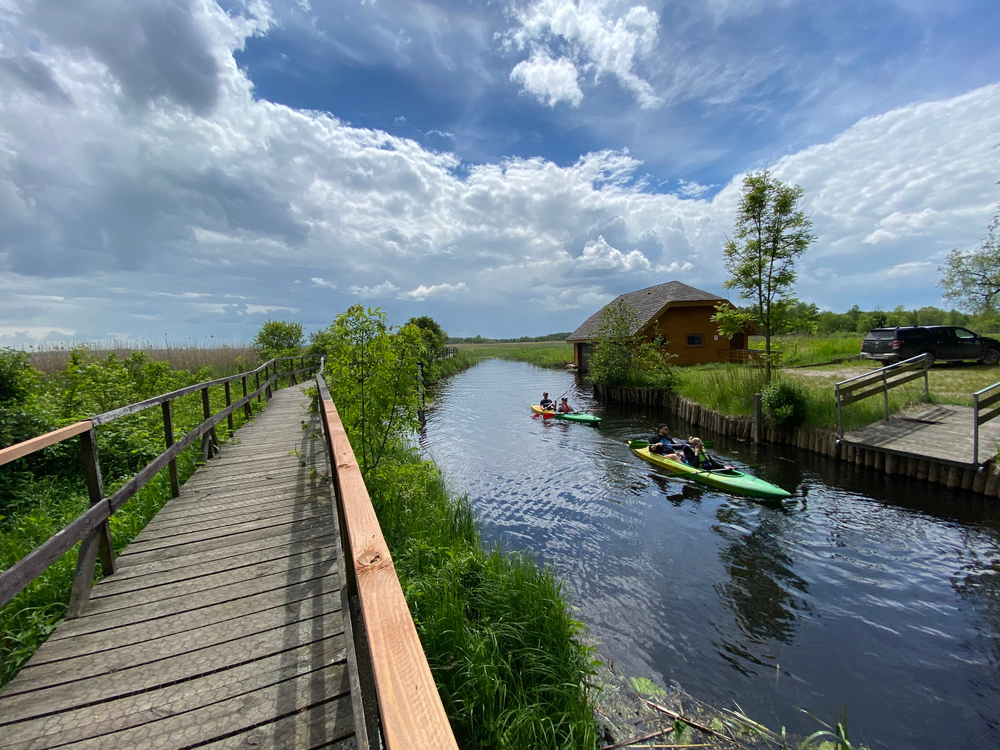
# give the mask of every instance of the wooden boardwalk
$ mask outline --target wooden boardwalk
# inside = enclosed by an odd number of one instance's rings
[[[0,748],[92,747],[97,748],[346,748],[355,746],[345,626],[341,613],[340,538],[327,483],[309,469],[328,472],[323,443],[304,407],[309,402],[299,387],[276,392],[268,407],[183,486],[180,496],[168,503],[118,558],[119,572],[97,584],[81,617],[63,623],[0,695]]]
[[[844,440],[849,443],[903,456],[911,456],[954,465],[968,466],[973,463],[973,410],[969,407],[927,404],[921,404],[909,408],[885,421],[880,421],[844,435]],[[980,426],[980,461],[996,454],[1000,438],[1000,419]]]

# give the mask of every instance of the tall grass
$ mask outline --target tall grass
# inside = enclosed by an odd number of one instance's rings
[[[765,373],[762,367],[734,364],[721,365],[704,365],[678,369],[679,381],[675,389],[677,393],[712,409],[731,415],[748,415],[752,413],[753,395],[761,391],[765,384]]]
[[[527,748],[595,748],[597,736],[587,681],[592,674],[589,651],[577,638],[582,626],[570,617],[560,584],[550,570],[539,569],[531,559],[520,554],[484,549],[468,500],[451,498],[437,469],[410,448],[397,447],[391,458],[366,480],[387,543],[460,747],[520,750]]]
[[[789,367],[820,364],[838,360],[860,357],[861,345],[864,334],[852,332],[839,332],[820,335],[805,335],[801,334],[774,336],[771,341],[772,350],[777,350],[781,352],[778,358],[779,365]],[[764,339],[760,336],[752,336],[749,343],[750,348],[764,350]]]
[[[564,342],[540,342],[538,343],[489,344],[477,344],[459,345],[457,349],[459,355],[472,357],[475,361],[479,361],[492,358],[525,362],[542,367],[563,367],[573,361],[573,348],[571,344]]]
[[[207,335],[202,340],[191,338],[181,342],[159,341],[151,339],[129,340],[104,340],[32,345],[24,348],[29,352],[31,365],[45,374],[54,374],[65,370],[74,349],[85,349],[91,356],[103,358],[112,351],[122,360],[135,352],[145,353],[151,360],[169,363],[172,369],[190,371],[210,368],[217,378],[255,368],[260,362],[257,354],[245,341],[226,342]]]

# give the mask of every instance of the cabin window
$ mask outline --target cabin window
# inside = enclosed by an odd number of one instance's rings
[[[686,338],[687,340],[687,346],[692,347],[698,347],[703,346],[704,342],[704,337],[702,333],[694,333],[692,334],[687,334]]]

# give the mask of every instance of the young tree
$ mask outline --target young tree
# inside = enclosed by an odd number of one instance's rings
[[[596,383],[609,386],[636,386],[670,387],[675,379],[675,371],[668,361],[673,356],[662,348],[662,340],[654,342],[639,336],[640,321],[634,307],[624,300],[615,305],[610,305],[604,310],[592,340],[593,350],[589,360],[589,370],[592,380]]]
[[[301,323],[268,319],[261,325],[252,342],[251,347],[266,359],[274,357],[292,356],[298,353],[304,342],[303,327]]]
[[[753,309],[750,319],[741,311],[719,306],[714,318],[722,334],[732,336],[744,330],[752,318],[765,338],[765,381],[771,382],[771,338],[776,332],[776,303],[787,298],[796,280],[795,261],[807,248],[815,237],[811,231],[812,223],[799,205],[804,191],[799,185],[790,186],[776,179],[770,171],[766,169],[744,177],[733,236],[724,247],[725,266],[730,276],[723,286],[739,290],[741,298],[750,301]]]
[[[1000,319],[1000,233],[1000,206],[988,227],[988,233],[983,237],[978,251],[964,252],[955,249],[947,257],[945,265],[938,269],[944,275],[938,285],[944,290],[944,297],[956,301],[958,305],[986,321],[994,322]]]

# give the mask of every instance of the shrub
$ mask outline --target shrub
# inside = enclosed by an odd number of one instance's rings
[[[805,420],[807,407],[807,397],[803,387],[789,380],[774,380],[761,391],[761,401],[764,414],[773,421],[779,423],[799,424]]]
[[[304,336],[303,323],[291,322],[268,319],[260,326],[251,345],[262,357],[267,358],[297,355],[304,342]]]
[[[672,355],[664,351],[662,338],[657,337],[652,341],[647,340],[640,334],[641,322],[633,306],[623,301],[615,305],[609,305],[604,311],[597,329],[592,339],[593,349],[588,365],[592,382],[607,386],[629,386],[671,388],[675,385],[677,378],[675,369],[668,363]]]

